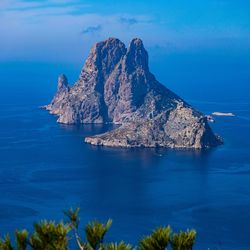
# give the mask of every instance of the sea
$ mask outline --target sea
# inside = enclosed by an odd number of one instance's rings
[[[49,103],[56,91],[57,77],[61,72],[65,72],[72,84],[78,78],[83,62],[71,63],[26,62],[20,61],[0,63],[0,230],[2,236],[8,232],[13,237],[14,230],[25,228],[31,230],[34,222],[46,219],[59,221],[66,219],[62,211],[80,206],[80,233],[83,237],[86,223],[96,219],[104,222],[110,218],[114,221],[105,241],[124,241],[135,245],[143,235],[147,235],[158,226],[170,225],[174,231],[194,229],[198,232],[194,249],[225,249],[241,250],[250,249],[250,57],[242,54],[209,52],[202,52],[166,54],[159,58],[155,55],[150,62],[151,70],[161,82],[179,95],[196,108],[205,114],[210,114],[214,111],[235,113],[235,117],[216,117],[215,122],[210,124],[214,131],[223,138],[225,144],[212,149],[199,151],[191,150],[173,150],[161,148],[150,149],[146,148],[130,149],[92,146],[84,142],[84,137],[109,130],[113,125],[63,125],[56,122],[56,117],[38,107]]]

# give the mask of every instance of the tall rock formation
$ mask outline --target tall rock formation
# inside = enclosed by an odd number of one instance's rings
[[[219,145],[221,141],[212,131],[209,126],[206,117],[192,107],[179,97],[156,80],[153,74],[150,73],[148,65],[148,54],[143,45],[142,41],[137,38],[133,39],[127,49],[120,40],[113,38],[109,38],[108,40],[97,43],[92,48],[79,77],[78,81],[70,88],[67,79],[64,75],[60,76],[58,82],[58,90],[51,103],[45,107],[52,114],[59,115],[58,122],[67,124],[78,123],[104,123],[111,122],[120,125],[117,129],[98,135],[85,138],[86,142],[96,145],[131,147],[150,147],[195,148],[199,149]]]

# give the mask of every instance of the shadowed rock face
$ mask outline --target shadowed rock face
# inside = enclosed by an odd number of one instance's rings
[[[79,77],[78,81],[70,88],[67,79],[64,75],[60,76],[58,80],[58,89],[56,94],[51,103],[45,107],[52,114],[59,115],[58,122],[67,124],[78,123],[102,123],[109,122],[120,124],[120,127],[106,133],[86,138],[85,141],[92,144],[97,145],[132,147],[153,147],[190,148],[203,148],[215,146],[221,143],[220,139],[214,135],[207,122],[207,118],[199,112],[195,110],[187,103],[156,80],[153,74],[150,73],[148,65],[148,54],[143,45],[142,41],[137,38],[133,39],[127,49],[123,43],[119,40],[114,38],[109,38],[108,40],[97,43],[92,48]]]

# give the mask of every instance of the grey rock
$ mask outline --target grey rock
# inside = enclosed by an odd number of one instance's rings
[[[67,79],[64,75],[60,76],[58,82],[58,89],[56,94],[52,101],[46,108],[52,114],[58,115],[58,122],[67,124],[80,123],[112,123],[119,124],[119,127],[106,133],[85,138],[86,142],[95,145],[131,147],[159,147],[182,148],[194,148],[198,149],[212,147],[221,144],[221,139],[213,133],[208,124],[206,116],[196,110],[183,100],[156,80],[153,74],[149,72],[148,61],[148,54],[143,45],[143,42],[137,38],[133,39],[127,50],[123,43],[119,40],[114,38],[109,39],[98,43],[93,46],[77,81],[71,88],[69,85]]]

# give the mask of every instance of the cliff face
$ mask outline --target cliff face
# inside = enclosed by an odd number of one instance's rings
[[[60,76],[58,82],[58,90],[50,105],[45,106],[51,113],[59,116],[58,122],[67,124],[78,123],[100,123],[109,122],[120,124],[120,127],[112,131],[99,135],[85,138],[85,141],[92,144],[97,145],[132,147],[154,147],[158,146],[176,148],[202,148],[215,146],[221,143],[219,139],[212,132],[207,122],[206,117],[194,109],[182,99],[158,82],[150,72],[148,66],[148,55],[141,40],[137,38],[132,40],[128,48],[119,40],[114,38],[109,39],[98,43],[93,46],[82,70],[78,81],[70,88],[67,79],[64,75]]]

